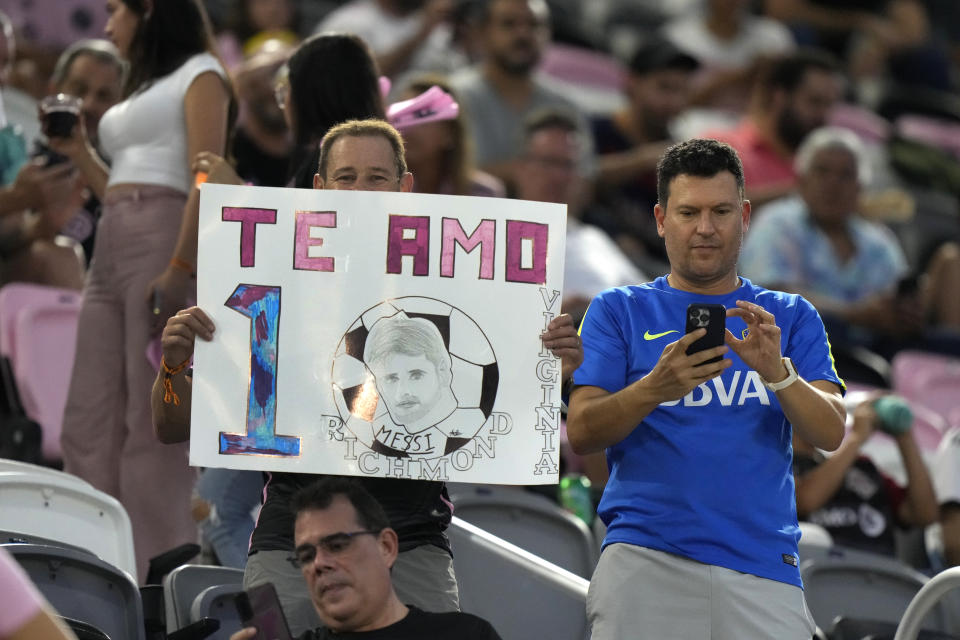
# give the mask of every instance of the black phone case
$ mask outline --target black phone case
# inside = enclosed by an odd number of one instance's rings
[[[708,333],[692,343],[686,351],[687,355],[722,345],[725,340],[725,328],[726,308],[722,305],[716,304],[694,303],[687,306],[685,334],[706,327]],[[717,362],[721,360],[721,355],[706,361],[702,364]]]
[[[234,600],[243,623],[244,627],[253,626],[259,630],[255,640],[292,640],[292,636],[287,622],[281,607],[276,591],[272,583],[263,583],[238,594]]]

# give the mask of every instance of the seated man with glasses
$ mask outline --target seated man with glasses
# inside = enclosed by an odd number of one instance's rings
[[[431,613],[403,604],[398,598],[391,583],[390,570],[398,554],[398,538],[380,505],[356,480],[332,476],[323,478],[299,490],[292,499],[291,507],[296,515],[294,538],[296,547],[289,561],[302,572],[313,604],[325,627],[303,633],[298,640],[319,640],[337,638],[403,639],[422,638],[469,640],[494,640],[500,637],[489,623],[473,615],[459,612]],[[232,635],[230,640],[245,640],[256,637],[256,629],[248,627]]]

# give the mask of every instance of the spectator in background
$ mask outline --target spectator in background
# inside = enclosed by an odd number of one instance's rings
[[[535,69],[550,39],[548,6],[543,0],[486,0],[480,10],[477,29],[483,46],[484,58],[480,64],[451,76],[451,82],[468,116],[476,145],[475,158],[477,165],[512,186],[517,177],[520,165],[524,121],[532,113],[545,107],[562,107],[576,113],[576,107],[550,81],[536,74]],[[578,128],[585,134],[580,161],[584,170],[592,174],[593,153],[592,140],[588,135],[589,128],[585,120],[578,119]]]
[[[561,309],[575,318],[581,317],[593,296],[610,287],[642,283],[648,280],[619,249],[606,233],[596,227],[580,222],[589,203],[589,183],[578,163],[585,141],[576,119],[571,113],[557,109],[544,109],[531,115],[524,127],[522,154],[516,180],[517,197],[526,200],[567,204],[566,247],[564,269],[564,296]]]
[[[826,53],[814,50],[800,50],[771,62],[757,79],[747,115],[735,129],[705,132],[702,136],[728,143],[736,149],[742,160],[746,179],[747,196],[755,206],[790,193],[795,186],[794,154],[801,143],[812,130],[826,125],[828,114],[842,96],[842,78],[837,60]]]
[[[939,518],[942,540],[943,563],[947,566],[960,566],[960,426],[955,426],[943,436],[932,463],[932,474],[937,497],[939,501]]]
[[[75,635],[66,627],[36,588],[27,575],[6,550],[0,548],[0,591],[3,595],[4,602],[0,612],[0,640],[77,640]]]
[[[927,8],[922,0],[764,0],[765,14],[788,24],[801,42],[827,49],[845,61],[845,67],[862,100],[872,104],[877,98],[877,84],[890,70],[896,81],[910,85],[923,85],[942,90],[949,90],[951,82],[947,55],[931,43],[931,26]]]
[[[894,436],[907,476],[907,487],[901,487],[879,470],[870,459],[860,454],[860,449],[882,425],[873,404],[877,397],[872,397],[857,405],[853,413],[853,425],[838,449],[830,457],[825,457],[795,432],[793,436],[793,464],[795,479],[798,518],[823,526],[831,535],[835,544],[890,556],[896,556],[894,527],[926,526],[937,519],[937,504],[930,478],[916,441],[909,429]]]
[[[82,185],[71,162],[56,164],[66,160],[38,141],[34,161],[19,173],[17,184],[31,183],[34,195],[21,212],[4,220],[0,232],[0,250],[2,261],[0,280],[27,282],[79,289],[82,285],[85,266],[92,256],[95,231],[102,204],[92,192],[81,193]],[[99,122],[104,113],[120,99],[124,73],[123,64],[115,47],[105,40],[82,40],[69,47],[59,58],[50,83],[50,94],[63,93],[82,99],[80,113],[92,147],[99,149]],[[78,261],[74,241],[82,247],[85,260]]]
[[[277,72],[283,66],[294,49],[281,40],[272,39],[266,41],[232,73],[240,109],[237,123],[230,146],[230,153],[236,164],[236,172],[242,180],[254,185],[280,187],[285,186],[288,179],[290,158],[293,147],[293,139],[286,122],[283,110],[277,100],[274,83]]]
[[[125,100],[104,113],[99,129],[100,142],[113,164],[108,170],[91,144],[82,119],[65,138],[50,138],[50,148],[71,158],[96,196],[104,203],[94,258],[86,283],[78,327],[76,358],[64,414],[62,446],[66,470],[119,499],[130,516],[136,544],[138,575],[145,578],[150,558],[177,545],[195,540],[198,533],[189,509],[194,475],[187,463],[186,447],[164,447],[153,438],[148,394],[155,372],[145,356],[146,348],[168,317],[194,295],[198,220],[187,197],[195,197],[189,163],[202,149],[224,153],[232,96],[226,73],[215,54],[207,19],[199,0],[107,0],[109,18],[105,32],[131,66],[124,89]]]
[[[368,43],[374,55],[379,69],[386,76],[393,78],[406,71],[424,71],[446,72],[454,70],[466,61],[452,47],[452,32],[449,22],[453,8],[453,0],[351,0],[329,14],[315,29],[315,33],[343,32],[356,34]]]
[[[5,12],[0,11],[0,188],[10,185],[27,159],[26,138],[21,128],[15,122],[11,122],[8,113],[7,103],[10,97],[10,88],[8,84],[11,69],[16,52],[16,44],[12,24]],[[7,193],[5,210],[12,207],[16,211],[18,203],[12,204]]]
[[[625,89],[626,107],[608,116],[595,118],[592,122],[593,136],[597,154],[597,197],[608,215],[604,217],[587,213],[587,221],[602,227],[635,262],[648,265],[651,260],[665,264],[667,259],[663,243],[656,231],[656,221],[650,213],[656,203],[656,163],[673,139],[668,125],[688,106],[692,77],[699,67],[698,61],[664,38],[652,37],[637,49],[631,59]]]
[[[838,128],[825,128],[813,132],[798,150],[795,167],[799,178],[797,195],[772,203],[757,213],[757,219],[746,239],[741,260],[742,273],[763,285],[802,294],[818,308],[837,335],[847,326],[863,328],[877,335],[903,340],[919,334],[929,325],[960,329],[960,251],[954,243],[941,246],[920,282],[907,280],[898,292],[898,284],[907,274],[908,265],[896,237],[888,228],[857,215],[859,196],[869,180],[869,172],[862,145],[854,133]]]
[[[663,28],[664,36],[682,51],[698,60],[702,68],[696,79],[692,98],[695,104],[740,112],[746,108],[745,96],[749,94],[758,59],[786,54],[794,48],[793,36],[784,25],[775,20],[750,14],[749,0],[706,0],[705,7],[670,21]]]
[[[415,177],[414,192],[475,196],[504,197],[505,191],[502,182],[493,176],[474,168],[472,157],[473,139],[469,131],[466,115],[461,111],[455,119],[417,124],[401,130],[404,139],[408,166]],[[399,96],[401,100],[414,98],[434,86],[440,87],[457,102],[457,96],[443,79],[432,75],[417,77],[409,82]]]
[[[217,42],[220,51],[231,70],[244,60],[252,57],[269,40],[275,40],[290,46],[296,45],[299,40],[299,17],[298,4],[293,0],[235,0],[226,21],[226,30],[218,35]]]

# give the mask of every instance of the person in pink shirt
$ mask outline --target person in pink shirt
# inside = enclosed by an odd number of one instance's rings
[[[831,55],[819,50],[808,49],[798,51],[772,62],[756,83],[748,113],[734,129],[707,131],[702,136],[730,144],[738,153],[742,161],[746,182],[747,196],[755,206],[788,194],[795,187],[794,154],[808,133],[826,124],[829,113],[842,96],[842,78],[839,65]]]
[[[9,554],[6,550],[0,547],[0,594],[3,594],[3,605],[0,609],[0,640],[76,640],[76,636],[66,627],[40,593],[24,571]]]

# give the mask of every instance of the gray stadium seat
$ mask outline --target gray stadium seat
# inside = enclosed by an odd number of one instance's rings
[[[5,544],[4,547],[24,569],[39,590],[60,615],[92,626],[114,640],[144,640],[145,636],[140,596],[137,586],[125,572],[86,552],[54,546],[27,544]]]
[[[455,506],[455,515],[491,533],[581,577],[590,579],[598,558],[597,546],[590,530],[582,521],[546,498],[518,488],[492,485],[449,485],[450,498]]]

